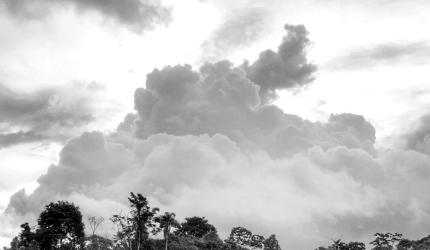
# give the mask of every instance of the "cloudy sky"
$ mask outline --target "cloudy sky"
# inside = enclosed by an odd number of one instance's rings
[[[0,0],[0,225],[0,246],[7,245],[23,221],[33,224],[43,205],[52,200],[67,199],[78,204],[85,215],[101,215],[106,217],[125,208],[128,191],[140,192],[149,197],[152,204],[174,212],[181,218],[194,215],[207,217],[224,238],[233,226],[243,225],[256,233],[267,235],[275,233],[284,249],[312,249],[335,238],[367,241],[373,233],[381,231],[400,232],[413,239],[430,234],[430,33],[426,31],[430,24],[430,2],[426,0],[240,0],[236,1],[188,0],[179,1],[135,0]],[[104,224],[103,233],[109,236],[110,226]]]

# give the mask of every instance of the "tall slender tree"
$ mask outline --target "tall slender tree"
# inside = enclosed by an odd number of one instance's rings
[[[168,241],[170,233],[172,228],[179,228],[180,226],[179,222],[175,219],[175,216],[177,216],[173,213],[165,212],[164,214],[156,217],[155,220],[158,224],[159,222],[160,227],[163,231],[163,235],[165,240],[165,250],[169,249],[168,248]]]
[[[147,199],[143,195],[139,193],[135,194],[132,191],[128,199],[131,204],[132,211],[131,212],[132,218],[134,222],[135,228],[135,239],[137,247],[137,250],[141,250],[142,241],[146,241],[148,237],[148,228],[155,228],[155,224],[153,223],[153,219],[156,214],[159,210],[158,208],[150,208]]]

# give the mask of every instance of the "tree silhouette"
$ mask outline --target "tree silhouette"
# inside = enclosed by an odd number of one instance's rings
[[[178,235],[192,236],[194,237],[201,238],[211,231],[216,232],[216,228],[212,225],[208,223],[208,220],[203,217],[188,217],[190,218],[185,218],[186,222],[182,223],[180,229],[175,233]]]
[[[160,227],[163,231],[163,235],[165,240],[165,249],[167,250],[168,248],[168,239],[170,234],[171,228],[179,228],[180,226],[179,222],[177,220],[176,222],[175,216],[177,216],[173,213],[165,212],[164,214],[159,216],[155,217],[155,222],[159,223]]]
[[[94,236],[96,231],[101,224],[102,222],[103,224],[104,218],[102,217],[90,216],[88,218],[87,217],[90,228],[91,228],[92,236]]]
[[[135,227],[135,239],[137,246],[137,250],[140,250],[141,248],[142,241],[145,241],[148,237],[148,228],[155,228],[155,224],[153,224],[153,218],[159,210],[158,208],[151,209],[148,204],[146,197],[139,193],[135,194],[132,191],[128,199],[131,204],[132,212],[131,210],[132,217]]]
[[[247,229],[243,227],[234,227],[231,232],[228,239],[225,241],[233,245],[237,245],[239,246],[246,247],[251,246],[252,238],[252,232]]]
[[[56,246],[62,247],[65,240],[66,240],[68,244],[76,248],[81,245],[84,237],[84,225],[82,221],[82,215],[78,207],[73,204],[66,201],[59,201],[55,203],[49,203],[41,213],[38,220],[38,224],[39,228],[36,232],[36,239],[42,249],[50,249]]]
[[[264,240],[265,240],[263,236],[259,235],[252,235],[251,238],[251,242],[250,240],[249,246],[253,249],[262,249],[264,245],[263,244]]]
[[[21,231],[19,235],[19,244],[17,244],[21,247],[29,247],[36,238],[36,234],[33,232],[32,232],[30,227],[28,223],[25,223],[20,226],[22,230]]]
[[[113,215],[110,219],[116,226],[117,227],[117,231],[113,238],[116,245],[121,248],[126,249],[132,249],[133,241],[135,233],[134,228],[133,221],[131,217],[125,216],[120,213],[119,214]]]
[[[391,233],[387,232],[389,233],[377,233],[373,235],[377,238],[374,238],[376,239],[369,243],[375,246],[371,249],[374,250],[393,250],[397,242],[399,242],[402,238],[402,234],[396,233]]]
[[[273,234],[272,234],[263,242],[264,246],[264,250],[281,250],[281,249],[275,235]]]
[[[223,244],[222,240],[219,238],[218,234],[214,231],[209,231],[203,238],[203,239],[205,242],[206,247],[210,249],[210,250],[215,249],[219,249]]]

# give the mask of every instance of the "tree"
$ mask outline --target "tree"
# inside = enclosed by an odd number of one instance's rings
[[[62,247],[63,243],[66,243],[76,248],[82,244],[84,236],[84,225],[82,221],[82,215],[78,207],[73,204],[66,201],[59,201],[55,203],[52,202],[45,206],[45,210],[39,215],[38,224],[39,228],[36,232],[36,239],[38,242],[42,249],[50,249],[56,246]]]
[[[361,242],[351,242],[347,244],[347,250],[365,250],[365,244]]]
[[[213,225],[209,224],[207,219],[204,218],[206,217],[188,217],[190,218],[185,218],[186,221],[182,223],[180,229],[176,231],[176,234],[180,235],[191,236],[199,238],[201,238],[208,233],[212,231],[217,232],[215,227]]]
[[[205,241],[205,246],[211,250],[214,249],[220,249],[223,243],[221,239],[219,238],[218,234],[214,231],[210,231],[203,237],[204,243]]]
[[[333,240],[332,239],[333,243],[329,248],[329,249],[338,250],[346,250],[347,246],[348,245],[341,240],[339,239],[337,240]]]
[[[155,224],[153,223],[153,219],[156,214],[159,210],[157,207],[152,209],[149,207],[147,199],[142,194],[138,193],[135,195],[132,191],[128,199],[131,204],[132,211],[131,212],[132,217],[135,227],[135,239],[137,246],[137,250],[140,250],[142,241],[145,241],[148,237],[148,228],[155,228]]]
[[[264,240],[265,240],[263,236],[259,235],[253,235],[252,234],[251,239],[249,246],[253,249],[262,249],[264,245],[263,244]]]
[[[236,245],[243,247],[251,246],[252,238],[252,232],[247,229],[243,227],[234,227],[231,232],[228,239],[226,241],[231,244]]]
[[[139,193],[135,194],[131,192],[128,198],[130,205],[131,209],[129,215],[116,214],[111,217],[111,221],[117,226],[117,232],[114,237],[115,245],[130,249],[134,247],[138,250],[142,248],[143,243],[145,243],[148,239],[149,233],[150,227],[154,233],[156,230],[156,225],[154,221],[154,217],[159,210],[158,208],[150,208],[147,199],[143,195]]]
[[[88,219],[88,222],[91,229],[92,234],[90,238],[91,244],[92,246],[97,246],[97,248],[100,244],[96,241],[100,240],[100,237],[95,237],[95,235],[96,231],[101,224],[104,220],[104,218],[102,217],[89,216],[87,219]],[[92,248],[95,249],[94,247]]]
[[[155,222],[159,223],[160,228],[163,230],[163,234],[165,241],[165,249],[167,250],[168,248],[168,239],[170,234],[171,228],[179,228],[180,226],[179,222],[175,219],[175,216],[177,216],[173,213],[165,212],[164,214],[159,216],[155,217]]]
[[[133,221],[131,217],[125,216],[120,213],[120,214],[113,215],[110,219],[117,227],[117,231],[115,235],[114,236],[114,241],[115,245],[124,249],[132,249],[133,242],[132,242],[135,237],[133,236],[135,235]]]
[[[10,248],[6,249],[8,248],[4,248],[7,250],[19,250],[19,239],[16,235],[12,240],[10,244]]]
[[[346,243],[339,239],[337,240],[332,240],[333,243],[328,248],[322,247],[317,248],[316,250],[365,250],[365,244],[360,242],[352,242]]]
[[[402,234],[396,233],[377,233],[373,235],[377,238],[373,241],[369,243],[375,246],[371,249],[374,250],[393,250],[397,242],[399,242],[402,238]]]
[[[32,232],[30,227],[28,223],[25,223],[20,226],[22,229],[19,235],[19,247],[30,247],[30,246],[35,239],[36,238],[36,234],[33,232]]]
[[[88,250],[104,250],[111,249],[113,248],[113,244],[112,240],[103,237],[98,235],[92,235],[88,237],[89,244],[86,245],[85,249]]]
[[[92,232],[92,236],[94,236],[96,231],[101,224],[104,220],[104,218],[100,216],[101,217],[89,216],[87,219]]]
[[[404,239],[400,240],[397,246],[397,249],[400,250],[430,250],[430,235],[419,240],[412,240]]]
[[[263,242],[264,246],[264,250],[281,250],[281,249],[275,235],[273,234],[272,234]]]

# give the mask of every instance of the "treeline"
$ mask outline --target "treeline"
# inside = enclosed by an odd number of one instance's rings
[[[378,233],[374,234],[375,239],[369,243],[372,247],[371,250],[430,250],[430,236],[428,236],[416,241],[403,238],[402,234],[396,233],[391,233]],[[346,243],[339,239],[340,240],[333,240],[331,245],[327,247],[320,247],[314,250],[365,250],[366,248],[364,243],[360,242],[352,242]]]
[[[116,227],[116,231],[110,239],[97,235],[97,230],[104,220],[102,217],[87,217],[91,235],[85,235],[85,228],[79,208],[72,203],[65,201],[52,202],[45,206],[37,221],[37,225],[33,228],[27,223],[22,224],[20,233],[12,241],[9,248],[3,248],[7,250],[68,250],[73,249],[102,250],[106,249],[117,250],[212,250],[220,249],[233,250],[261,249],[266,250],[281,250],[275,235],[270,236],[266,238],[261,235],[254,234],[249,230],[243,227],[234,227],[228,238],[223,241],[218,235],[216,228],[203,217],[188,217],[181,223],[175,219],[175,214],[170,212],[160,213],[159,208],[151,208],[146,198],[140,194],[129,193],[130,210],[125,214],[115,214],[110,219]],[[151,237],[160,234],[164,235],[162,239]]]
[[[90,235],[85,235],[85,228],[79,208],[72,203],[66,201],[50,202],[40,214],[36,226],[32,228],[28,223],[22,224],[20,233],[12,241],[9,248],[3,250],[84,250],[103,250],[107,249],[114,250],[247,250],[251,249],[270,250],[281,250],[275,235],[271,235],[266,238],[262,235],[254,234],[249,230],[243,227],[234,227],[227,239],[221,240],[217,233],[217,229],[203,217],[188,217],[181,223],[175,219],[175,214],[170,212],[160,213],[159,208],[151,208],[146,198],[140,194],[129,193],[130,210],[125,214],[116,214],[109,218],[116,227],[116,231],[112,237],[108,238],[97,235],[97,230],[104,220],[102,217],[91,216],[87,218],[90,229]],[[401,234],[395,233],[375,233],[375,239],[370,243],[372,250],[430,250],[430,236],[415,241],[403,238]],[[340,240],[333,240],[330,246],[317,248],[314,250],[366,250],[366,245],[361,242],[351,242],[347,243]],[[163,239],[152,237],[162,233]]]

